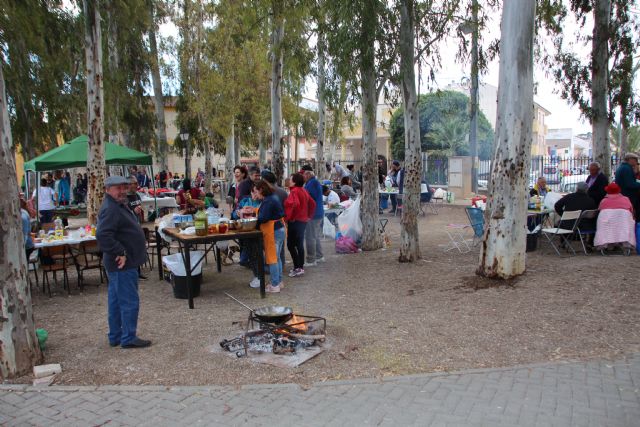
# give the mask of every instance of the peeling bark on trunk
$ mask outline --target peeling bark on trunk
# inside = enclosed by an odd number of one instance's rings
[[[592,44],[592,122],[593,144],[593,159],[601,164],[603,173],[607,176],[611,176],[611,170],[610,149],[608,137],[609,131],[608,108],[608,72],[609,52],[608,47],[610,27],[611,0],[596,0],[593,11],[594,15],[594,26]]]
[[[325,50],[326,48],[323,34],[319,34],[317,47],[318,61],[318,132],[316,154],[317,173],[321,179],[325,179],[328,177],[328,173],[324,167],[325,163],[324,146],[325,138],[325,82]]]
[[[104,106],[103,91],[102,51],[101,18],[95,0],[83,0],[83,8],[85,15],[85,48],[88,114],[88,138],[87,169],[88,179],[87,216],[89,223],[96,224],[98,214],[104,195],[103,189],[105,173],[105,158],[103,116]]]
[[[233,120],[230,127],[230,132],[227,138],[226,142],[225,165],[225,177],[228,184],[230,187],[234,181],[233,170],[236,164],[235,161],[235,148],[234,127]]]
[[[271,120],[272,148],[272,158],[273,172],[276,176],[277,183],[281,186],[284,171],[283,160],[283,153],[281,140],[282,134],[282,91],[283,69],[283,56],[284,22],[283,11],[277,6],[278,2],[274,2],[271,41],[271,76],[270,80]]]
[[[379,231],[379,192],[377,168],[377,153],[376,149],[377,143],[376,120],[377,95],[376,91],[375,71],[373,67],[361,67],[363,100],[362,111],[363,149],[363,164],[362,168],[363,176],[362,188],[361,217],[363,227],[362,250],[376,250],[382,248],[382,241]],[[373,57],[370,62],[373,63]]]
[[[413,262],[420,258],[419,233],[417,217],[420,207],[421,148],[419,119],[417,105],[417,96],[415,84],[414,58],[415,54],[414,41],[414,0],[402,0],[400,7],[401,20],[400,29],[400,45],[402,88],[404,108],[405,150],[404,184],[403,189],[401,228],[401,238],[399,262]]]
[[[525,272],[526,214],[528,196],[527,185],[528,181],[532,135],[533,103],[533,46],[535,11],[535,3],[528,0],[512,0],[504,3],[501,27],[500,72],[499,80],[497,126],[495,138],[495,151],[492,164],[491,185],[491,193],[485,217],[489,227],[485,233],[481,249],[477,274],[491,278],[508,279]]]
[[[156,132],[158,161],[160,166],[160,170],[168,170],[167,157],[167,151],[168,145],[167,143],[166,128],[164,113],[164,103],[161,78],[159,65],[155,23],[151,24],[149,32],[150,60],[150,65],[154,94],[154,105],[156,121]],[[152,19],[155,18],[152,10]]]
[[[116,86],[120,83],[116,80],[112,88],[113,100],[113,111],[106,118],[107,125],[109,126],[109,141],[115,144],[129,146],[129,138],[125,138],[120,127],[120,120],[121,116],[120,109],[120,90]],[[108,27],[107,31],[108,61],[108,68],[112,76],[117,79],[120,66],[120,59],[117,41],[118,28],[112,14],[112,8],[107,9],[107,17]]]
[[[6,90],[2,68],[0,63],[0,160],[0,179],[5,185],[3,196],[0,201],[0,213],[4,219],[0,223],[0,371],[0,379],[4,380],[29,373],[34,365],[40,363],[42,356],[36,335],[28,277],[26,254],[23,248],[23,236],[20,209],[18,203],[18,186],[9,117],[7,107]]]

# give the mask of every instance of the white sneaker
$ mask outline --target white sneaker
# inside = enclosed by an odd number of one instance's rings
[[[256,277],[255,276],[249,284],[250,287],[253,288],[259,288],[260,286],[260,279]]]
[[[304,267],[310,267],[317,266],[317,262],[313,261],[315,262],[306,262],[304,263]]]
[[[289,277],[296,277],[304,275],[304,269],[300,268],[298,269],[293,270],[289,273]]]
[[[325,262],[325,258],[323,257],[320,258],[315,261],[317,265],[318,262],[319,263],[323,263]]]
[[[280,293],[281,289],[281,286],[279,285],[274,286],[270,284],[266,286],[266,290],[264,290],[268,293]]]

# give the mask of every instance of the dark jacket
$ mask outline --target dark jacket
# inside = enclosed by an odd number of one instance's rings
[[[633,201],[632,197],[637,198],[637,194],[640,189],[640,183],[636,182],[635,176],[632,167],[626,162],[622,162],[615,172],[615,182],[620,186],[622,194],[628,197]]]
[[[259,228],[260,224],[265,223],[272,220],[278,220],[284,218],[285,214],[283,206],[280,200],[276,194],[272,194],[264,199],[261,204],[258,212],[257,221],[257,227]],[[274,229],[279,229],[284,226],[283,221],[279,221],[274,224]]]
[[[96,232],[96,238],[103,254],[103,263],[107,272],[113,272],[136,268],[144,264],[146,257],[146,241],[145,236],[136,216],[128,207],[126,203],[120,204],[108,194],[106,194],[98,215],[98,222]],[[115,258],[126,252],[126,262],[123,269],[118,269]]]
[[[594,181],[590,185],[587,194],[592,198],[598,206],[602,200],[605,196],[606,192],[604,188],[610,183],[606,175],[601,172],[596,176]],[[586,182],[589,183],[589,178],[587,178]]]
[[[251,197],[251,191],[254,185],[253,181],[248,178],[244,180],[237,184],[238,188],[238,202],[246,197]]]
[[[312,219],[323,219],[324,215],[323,199],[322,186],[315,176],[305,183],[304,187],[307,191],[316,204],[315,214]]]
[[[566,195],[556,202],[554,206],[555,211],[560,215],[566,211],[575,211],[579,210],[581,211],[597,209],[598,205],[586,193],[578,192],[574,192]],[[581,229],[595,229],[595,224],[593,220],[589,224],[586,219],[580,226]],[[575,221],[571,220],[572,221],[562,221],[560,225],[561,228],[572,228]]]

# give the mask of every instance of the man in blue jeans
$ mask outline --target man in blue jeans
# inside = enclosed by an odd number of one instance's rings
[[[139,308],[138,281],[138,267],[144,264],[146,256],[146,243],[144,233],[135,214],[129,209],[127,201],[128,182],[125,178],[118,176],[111,176],[105,180],[105,197],[98,215],[96,238],[103,253],[103,263],[108,276],[108,315],[109,331],[108,336],[109,342],[112,347],[120,345],[124,348],[139,348],[151,346],[151,341],[138,338],[136,334]]]
[[[317,264],[325,261],[322,250],[321,244],[322,230],[322,226],[324,218],[324,214],[322,186],[315,176],[314,172],[310,168],[303,165],[305,183],[304,187],[316,204],[314,216],[308,222],[305,230],[306,252],[307,261],[304,265],[305,267],[316,266]]]

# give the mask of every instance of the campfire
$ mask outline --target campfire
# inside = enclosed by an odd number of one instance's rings
[[[294,354],[306,348],[317,346],[325,341],[326,335],[326,319],[321,317],[293,314],[284,321],[279,323],[262,320],[252,311],[247,322],[247,328],[244,333],[234,338],[221,340],[220,345],[224,350],[235,353],[237,357],[246,357],[248,352],[271,353],[278,355]]]

